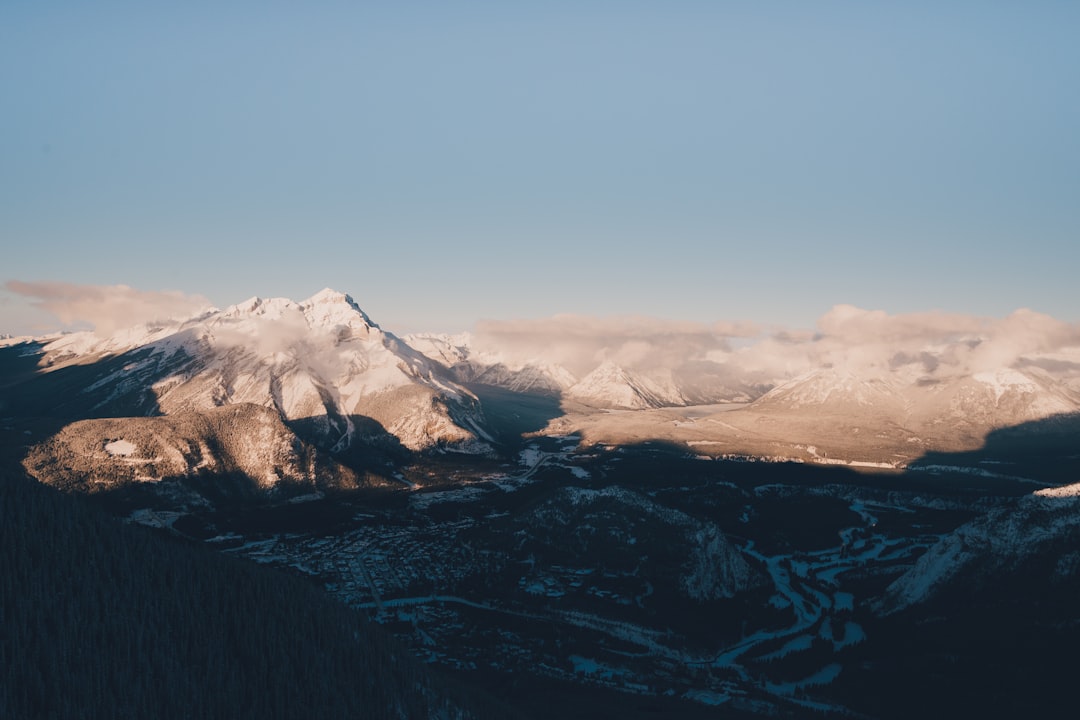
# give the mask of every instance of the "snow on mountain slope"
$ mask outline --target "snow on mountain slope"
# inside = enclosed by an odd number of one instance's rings
[[[416,333],[403,336],[403,340],[410,346],[430,359],[449,369],[459,363],[466,361],[473,352],[471,348],[472,338],[469,333],[461,333],[452,335],[437,333]]]
[[[775,414],[804,414],[842,416],[856,423],[882,418],[903,427],[933,435],[943,430],[981,433],[991,429],[1011,426],[1056,415],[1080,411],[1080,399],[1068,388],[1036,368],[1022,370],[1006,368],[972,374],[958,373],[936,376],[908,376],[902,373],[867,370],[860,372],[826,368],[807,373],[777,387],[751,405],[750,409]]]
[[[1031,559],[1059,556],[1064,552],[1072,554],[1059,560],[1056,573],[1073,573],[1077,564],[1076,542],[1080,537],[1080,484],[1038,491],[1023,498],[1013,507],[995,510],[983,517],[962,526],[936,543],[903,575],[892,583],[875,606],[880,613],[889,614],[926,602],[958,582],[975,583],[995,577],[1006,577]]]
[[[760,410],[786,412],[812,412],[816,414],[831,414],[855,417],[872,413],[880,415],[901,416],[905,413],[907,403],[896,383],[891,378],[860,375],[849,371],[826,368],[806,373],[773,389],[753,403],[751,407]]]
[[[442,368],[372,322],[348,295],[327,289],[300,303],[281,298],[254,298],[221,311],[212,311],[173,325],[139,328],[102,340],[83,334],[61,338],[45,347],[45,363],[87,362],[115,353],[130,352],[133,361],[93,383],[87,391],[108,392],[109,403],[144,392],[149,377],[158,411],[167,414],[201,410],[224,405],[248,403],[277,409],[287,421],[300,425],[326,447],[341,451],[357,440],[374,438],[385,432],[395,437],[405,447],[416,450],[447,446],[467,450],[486,449],[482,415],[477,397],[450,379]]]
[[[626,369],[611,361],[606,361],[566,391],[565,397],[589,406],[616,409],[639,409],[686,405],[687,401],[675,383],[670,371],[658,371],[648,375]]]
[[[1001,368],[996,370],[948,378],[935,382],[927,382],[917,387],[918,397],[914,415],[918,421],[930,426],[946,423],[952,424],[961,423],[978,427],[1004,427],[1080,410],[1080,398],[1070,389],[1036,368],[1019,369]]]
[[[466,383],[473,382],[500,387],[516,392],[556,395],[577,382],[577,378],[568,370],[560,365],[535,359],[525,360],[509,358],[495,352],[481,352],[472,347],[472,337],[467,333],[456,335],[423,334],[406,336],[406,341],[424,355],[447,368],[458,381]]]
[[[577,379],[570,372],[558,365],[539,363],[530,363],[514,367],[500,362],[494,364],[482,365],[478,363],[460,364],[454,368],[455,374],[463,380],[502,387],[512,391],[524,393],[557,394],[576,383]]]

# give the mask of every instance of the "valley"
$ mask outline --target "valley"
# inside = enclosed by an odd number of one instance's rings
[[[550,680],[679,706],[724,707],[739,714],[797,716],[806,708],[844,716],[859,712],[827,691],[868,638],[874,624],[873,601],[931,547],[977,513],[972,509],[974,488],[962,481],[933,493],[904,491],[901,476],[861,476],[846,469],[704,459],[663,444],[585,449],[577,436],[536,438],[497,470],[459,471],[455,479],[335,497],[311,495],[260,509],[177,512],[165,506],[135,510],[130,519],[195,539],[217,550],[309,579],[346,604],[364,610],[408,644],[420,659],[496,688]],[[1006,506],[1022,489],[1014,485],[978,489],[981,506]],[[403,476],[421,478],[428,471],[422,462]]]
[[[903,717],[972,710],[987,716],[1024,690],[1001,677],[1010,651],[971,641],[987,626],[1029,656],[1027,682],[1051,677],[1080,633],[1069,598],[1080,598],[1079,454],[1080,406],[1073,364],[1035,357],[982,373],[946,361],[957,348],[854,370],[831,366],[763,381],[759,372],[701,359],[675,366],[626,368],[605,360],[585,374],[548,362],[524,363],[471,348],[467,336],[397,337],[371,321],[347,294],[326,290],[307,300],[261,299],[103,338],[82,334],[0,345],[0,434],[5,465],[171,540],[287,575],[380,624],[420,663],[529,716],[710,717]],[[1027,703],[1053,715],[1062,698],[1051,689]]]

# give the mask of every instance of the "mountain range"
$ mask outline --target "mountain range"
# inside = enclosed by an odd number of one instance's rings
[[[955,347],[929,347],[917,354],[837,353],[810,363],[764,366],[736,348],[706,356],[656,351],[666,341],[640,342],[634,352],[591,351],[586,358],[522,352],[469,335],[397,335],[382,329],[347,294],[325,290],[303,301],[262,298],[101,336],[88,332],[0,341],[0,446],[7,464],[54,488],[90,496],[133,522],[316,579],[348,603],[371,611],[437,661],[461,669],[470,663],[529,678],[538,666],[572,684],[641,693],[707,708],[723,703],[749,717],[807,707],[835,711],[849,701],[879,717],[909,716],[926,710],[903,686],[924,674],[894,659],[910,657],[944,666],[937,692],[960,703],[985,691],[977,679],[949,669],[960,651],[967,663],[999,662],[996,654],[962,649],[992,622],[1025,636],[1071,649],[1070,619],[1080,577],[1076,434],[1080,415],[1080,381],[1071,355],[1002,355],[995,361],[968,362]],[[979,611],[958,641],[940,627],[963,621],[970,607]],[[967,678],[971,692],[946,688],[955,677]],[[1038,595],[1039,614],[1016,613]]]
[[[1080,390],[1051,364],[1026,359],[1008,366],[972,369],[924,355],[874,365],[826,365],[768,383],[730,358],[725,363],[690,357],[663,364],[651,358],[629,365],[605,358],[580,375],[551,360],[518,358],[489,346],[479,350],[470,334],[397,336],[375,324],[348,294],[326,289],[303,301],[255,298],[222,310],[208,309],[190,318],[130,328],[104,338],[85,331],[4,345],[28,367],[25,383],[9,385],[6,399],[67,423],[82,420],[39,447],[29,462],[38,469],[75,453],[98,459],[96,471],[119,479],[207,474],[211,468],[242,469],[266,488],[316,482],[315,467],[336,468],[320,475],[350,484],[347,467],[373,452],[450,452],[492,455],[504,434],[484,413],[503,419],[518,413],[511,398],[549,397],[561,406],[531,429],[546,434],[578,433],[589,443],[666,440],[705,454],[777,457],[819,462],[903,467],[930,451],[971,450],[995,429],[1080,413]],[[253,457],[222,439],[225,429],[241,425],[249,437],[269,433],[265,446],[280,449]],[[135,444],[131,453],[109,455],[104,444],[123,438]],[[134,418],[124,431],[100,418]],[[228,417],[219,412],[226,407],[242,408]],[[497,398],[483,388],[506,391]]]

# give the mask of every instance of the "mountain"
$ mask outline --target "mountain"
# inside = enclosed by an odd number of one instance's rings
[[[863,416],[869,413],[882,416],[901,417],[905,415],[907,402],[903,395],[903,389],[895,381],[832,368],[823,368],[806,373],[774,388],[753,403],[752,407],[757,410],[776,413],[798,414],[811,413],[815,415],[841,415],[852,418]]]
[[[575,384],[566,390],[565,397],[574,401],[597,408],[626,409],[634,410],[672,406],[686,405],[687,401],[675,383],[669,371],[661,371],[650,374],[629,370],[611,361],[606,361]]]
[[[885,615],[930,602],[941,593],[974,586],[997,584],[1023,570],[1030,572],[1036,565],[1047,569],[1038,582],[1050,591],[1057,584],[1075,577],[1080,567],[1080,556],[1075,549],[1080,538],[1080,484],[1040,490],[1025,496],[1009,507],[994,510],[948,534],[921,556],[914,566],[890,585],[876,607]]]
[[[855,371],[832,368],[822,368],[799,376],[771,390],[749,406],[748,410],[783,417],[842,417],[845,423],[898,427],[934,440],[964,437],[975,442],[993,429],[1018,425],[1052,416],[1080,412],[1080,395],[1045,372],[1031,367],[1023,369],[1006,368],[974,373],[958,372],[933,376],[867,370]]]
[[[912,413],[914,420],[925,427],[946,425],[970,427],[980,431],[984,429],[1011,426],[1060,414],[1071,413],[1080,410],[1080,395],[1044,371],[1034,367],[1019,369],[1007,367],[918,384],[918,402]]]
[[[96,401],[84,417],[105,414],[171,415],[205,411],[225,405],[250,404],[275,409],[296,432],[337,453],[358,444],[391,442],[412,450],[447,448],[468,451],[485,451],[488,437],[477,397],[450,378],[443,369],[373,322],[348,295],[327,289],[304,301],[254,298],[221,311],[211,310],[181,322],[134,328],[104,339],[85,332],[56,338],[44,345],[40,365],[52,372],[75,365],[94,365],[102,369],[80,392]]]
[[[430,334],[407,335],[405,339],[409,344],[427,357],[443,366],[458,382],[490,385],[520,393],[546,395],[558,395],[577,382],[577,378],[567,369],[556,363],[549,363],[536,359],[524,361],[507,358],[497,353],[480,352],[473,348],[471,336],[467,333],[456,335]]]
[[[199,503],[210,487],[213,495],[295,494],[327,487],[356,485],[354,474],[300,439],[286,427],[274,409],[248,404],[236,404],[197,412],[182,412],[168,416],[90,419],[69,424],[53,437],[31,449],[23,463],[29,473],[39,481],[65,489],[93,494],[143,484],[156,486],[166,480],[174,483],[167,492],[185,494],[191,502]],[[235,478],[230,485],[223,478]]]
[[[477,350],[469,333],[455,335],[435,334],[408,335],[405,339],[410,345],[447,369],[457,381],[466,384],[476,383],[493,386],[519,393],[561,397],[596,409],[642,409],[718,403],[745,403],[757,398],[770,388],[740,378],[739,372],[710,361],[684,361],[671,368],[662,367],[645,370],[606,361],[580,378],[560,364],[537,358],[524,359],[503,354],[496,349]]]

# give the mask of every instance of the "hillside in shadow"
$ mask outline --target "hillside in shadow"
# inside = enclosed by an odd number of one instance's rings
[[[497,442],[508,449],[515,450],[523,443],[523,436],[528,433],[538,432],[548,426],[550,421],[562,416],[561,399],[558,395],[516,392],[495,386],[476,383],[471,383],[466,385],[479,399],[489,426],[492,430]]]
[[[406,654],[384,631],[306,582],[108,519],[76,497],[62,495],[7,469],[1,469],[0,484],[0,605],[4,613],[0,644],[0,716],[11,718],[47,717],[278,718],[313,717],[400,718],[463,714],[467,717],[507,717],[511,711],[448,685]]]
[[[964,452],[928,452],[911,465],[916,468],[938,467],[943,468],[964,468],[975,470],[985,477],[1022,477],[1050,484],[1065,484],[1080,482],[1080,413],[1050,417],[994,430],[987,434],[980,449]]]

